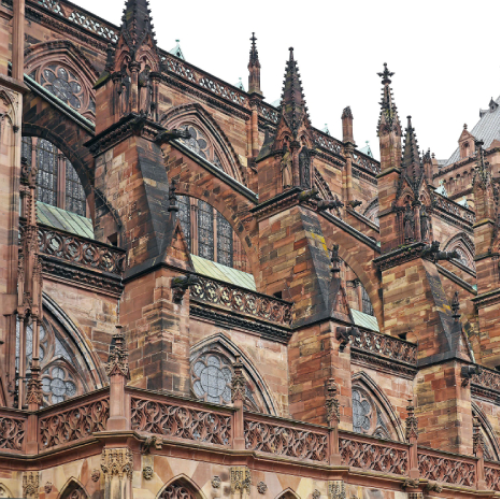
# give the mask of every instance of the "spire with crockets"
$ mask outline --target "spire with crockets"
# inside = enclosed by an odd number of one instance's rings
[[[386,63],[384,63],[384,71],[378,74],[382,79],[383,89],[381,105],[381,111],[378,126],[378,132],[379,136],[394,131],[398,132],[401,136],[401,125],[396,105],[395,105],[393,97],[392,89],[390,85],[392,81],[391,79],[394,73],[389,71]]]
[[[127,0],[122,19],[122,24],[120,34],[122,35],[132,54],[134,54],[138,48],[145,44],[147,37],[151,36],[152,48],[156,51],[157,47],[154,29],[151,16],[151,12],[148,0]]]
[[[409,183],[414,189],[418,189],[424,176],[424,170],[419,151],[415,131],[412,125],[411,116],[408,116],[408,122],[405,134],[405,140],[404,151],[402,159],[402,169]]]
[[[309,121],[308,107],[307,108],[297,63],[294,58],[294,49],[290,48],[290,54],[286,69],[282,98],[282,114],[289,128],[296,138],[300,127],[304,121]]]
[[[255,37],[255,33],[252,33],[250,55],[248,67],[249,73],[249,94],[255,93],[262,94],[260,86],[260,71],[261,67],[259,59],[258,52],[256,44],[257,38]]]

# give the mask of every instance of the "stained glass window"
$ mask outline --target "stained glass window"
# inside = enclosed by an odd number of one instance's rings
[[[76,395],[77,388],[72,375],[65,367],[57,365],[44,371],[42,378],[42,386],[43,392],[49,404],[56,404],[64,401]]]
[[[32,159],[32,137],[23,137],[22,140],[22,157],[27,159],[28,166],[29,165],[31,165]]]
[[[231,226],[227,220],[217,211],[217,262],[228,267],[233,267],[233,231]]]
[[[352,392],[353,414],[353,428],[354,432],[370,435],[380,439],[390,439],[390,433],[386,423],[386,419],[378,405],[374,401],[365,391],[359,388],[353,388]]]
[[[84,190],[78,175],[71,163],[66,159],[65,163],[66,165],[66,210],[70,211],[82,216],[86,216],[86,198]]]
[[[198,235],[199,239],[198,244],[198,252],[200,257],[214,261],[214,215],[212,206],[201,200],[199,200],[198,207]]]
[[[210,153],[210,149],[206,138],[202,132],[198,129],[192,126],[184,126],[183,129],[187,129],[190,135],[190,139],[181,139],[182,142],[193,151],[202,157],[210,161],[211,161]]]
[[[190,202],[189,197],[180,195],[177,198],[177,204],[179,209],[177,215],[179,220],[185,237],[188,245],[188,248],[191,252],[191,227],[190,206]]]
[[[50,92],[65,103],[77,110],[82,109],[83,93],[83,88],[77,77],[69,70],[56,64],[47,66],[43,71],[40,78],[42,86],[46,88]]]
[[[374,314],[372,304],[368,294],[365,288],[360,284],[362,293],[362,312],[369,315],[373,316]]]
[[[38,169],[38,176],[37,180],[38,186],[38,200],[51,205],[57,206],[57,177],[58,173],[57,162],[57,148],[51,143],[45,140],[41,139],[38,143],[37,159]]]
[[[216,354],[201,355],[194,364],[192,377],[193,381],[193,389],[197,397],[206,401],[214,403],[231,404],[231,387],[232,371],[226,358]]]

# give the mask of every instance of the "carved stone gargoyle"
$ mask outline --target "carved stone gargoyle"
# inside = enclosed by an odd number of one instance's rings
[[[189,275],[184,275],[173,278],[171,286],[173,294],[173,302],[178,304],[182,302],[184,296],[187,290],[192,286],[199,284],[200,280],[196,275],[192,274],[187,274]]]
[[[422,252],[422,257],[427,257],[435,262],[443,260],[447,260],[448,261],[452,259],[457,259],[461,257],[455,249],[453,252],[444,252],[440,251],[440,242],[435,241],[430,245],[425,246]]]
[[[317,211],[319,212],[327,210],[332,209],[342,208],[344,205],[340,200],[336,199],[334,200],[322,200],[318,201],[317,206]]]
[[[471,380],[474,375],[480,375],[482,371],[481,367],[480,367],[476,365],[469,365],[461,367],[462,388],[463,387],[467,387],[470,383]]]
[[[318,189],[314,188],[313,189],[309,189],[301,192],[299,196],[299,201],[302,202],[313,200],[316,200],[318,196]]]
[[[346,346],[350,343],[351,337],[355,337],[356,338],[360,336],[359,331],[357,327],[337,327],[336,332],[336,339],[340,341],[340,352],[343,352]]]
[[[353,209],[354,209],[359,206],[362,205],[362,202],[358,200],[352,200],[348,202],[349,206]]]
[[[159,132],[158,133],[154,141],[158,144],[162,144],[169,141],[173,139],[190,139],[190,132],[186,129],[173,129],[171,130],[167,130]]]
[[[163,441],[159,438],[156,436],[148,436],[142,445],[142,454],[145,455],[149,454],[151,448],[153,448],[153,447],[157,450],[161,450],[163,445]]]

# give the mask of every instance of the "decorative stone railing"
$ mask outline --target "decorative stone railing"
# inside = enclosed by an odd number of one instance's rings
[[[359,336],[353,338],[352,343],[352,347],[370,353],[389,358],[394,361],[415,365],[417,361],[417,345],[394,337],[370,331],[359,329]]]
[[[409,445],[403,443],[389,442],[384,441],[362,436],[358,434],[340,432],[339,449],[342,460],[342,464],[351,467],[378,472],[386,474],[407,475],[409,468]]]
[[[76,236],[76,235],[39,224],[38,229],[39,252],[43,254],[99,271],[120,275],[123,273],[125,264],[125,251],[115,247],[92,240]],[[24,229],[23,223],[20,227],[20,239],[22,240]]]
[[[25,442],[27,422],[27,417],[23,414],[7,411],[0,411],[0,452],[19,453],[23,452],[25,448]]]
[[[278,324],[282,326],[289,326],[292,318],[291,313],[292,304],[282,300],[255,292],[227,283],[198,275],[199,279],[199,283],[191,288],[191,298],[195,300],[211,304],[239,314],[250,316],[266,321]]]
[[[260,116],[270,121],[275,124],[279,124],[278,123],[280,116],[280,112],[274,107],[268,104],[263,101],[261,101],[258,106],[258,111]]]
[[[118,41],[119,30],[114,26],[83,10],[78,8],[72,3],[61,0],[34,0],[30,3],[41,6],[53,13],[65,19],[70,22],[83,28],[104,39],[105,41],[115,43]]]
[[[486,485],[488,490],[500,491],[500,463],[496,463],[486,462],[484,468]]]
[[[339,156],[343,154],[343,143],[325,133],[315,129],[313,136],[315,144],[322,148],[327,150]]]
[[[489,390],[500,392],[500,372],[486,368],[480,366],[480,373],[472,375],[471,383],[474,385],[480,386]]]
[[[418,453],[418,466],[419,472],[422,478],[440,483],[444,483],[457,486],[475,487],[476,483],[476,459],[467,457],[448,454],[434,450],[429,449],[422,453]]]
[[[228,410],[220,412],[208,409],[201,404],[183,402],[176,400],[157,399],[143,395],[131,397],[131,429],[138,432],[144,432],[163,436],[169,439],[191,441],[205,444],[232,447],[232,435],[231,431],[232,417],[232,411]]]
[[[364,169],[376,175],[380,173],[381,171],[380,163],[373,159],[357,151],[355,151],[353,155],[354,164],[359,166]]]
[[[270,467],[281,467],[284,462],[309,474],[311,468],[327,470],[330,465],[344,467],[347,474],[372,473],[389,481],[397,488],[418,488],[420,484],[434,484],[442,488],[461,488],[472,497],[478,489],[500,491],[500,462],[486,462],[478,458],[452,454],[419,446],[415,443],[390,441],[319,425],[245,411],[241,406],[222,406],[130,387],[117,383],[112,391],[107,387],[93,393],[34,412],[0,408],[0,457],[16,456],[16,463],[32,463],[33,457],[42,452],[46,455],[63,453],[71,454],[74,447],[103,447],[112,434],[114,441],[137,439],[152,453],[151,445],[159,449],[168,444],[170,453],[177,448],[185,455],[190,450],[199,453],[218,454],[222,460],[238,457],[248,458],[250,452],[264,458]]]
[[[475,220],[475,216],[474,212],[440,195],[435,193],[433,203],[433,207],[439,211],[441,211],[448,215],[462,219],[470,223],[470,224],[474,224]]]
[[[244,429],[245,449],[253,451],[267,453],[289,458],[327,463],[329,459],[329,433],[327,429],[302,423],[297,423],[275,418],[252,414],[244,417]]]
[[[64,403],[41,411],[39,415],[39,419],[40,445],[42,449],[48,449],[53,447],[77,442],[85,439],[91,437],[93,433],[105,431],[107,427],[110,409],[110,400],[107,394],[103,396],[101,390],[99,394],[91,396],[90,401],[80,398],[76,401]]]

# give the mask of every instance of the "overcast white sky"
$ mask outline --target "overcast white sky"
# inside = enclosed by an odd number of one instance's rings
[[[464,123],[471,129],[479,119],[479,107],[486,108],[491,97],[497,98],[500,93],[500,59],[498,55],[499,38],[496,25],[500,10],[500,2],[478,0],[474,2],[439,0],[414,2],[398,0],[299,1],[253,0],[249,2],[222,0],[150,0],[159,46],[169,51],[179,38],[187,61],[234,85],[241,76],[247,88],[247,66],[251,32],[256,31],[261,66],[261,85],[267,101],[272,102],[280,97],[289,46],[294,46],[313,125],[321,130],[327,122],[332,136],[342,139],[340,117],[344,107],[350,104],[354,117],[354,136],[360,148],[368,139],[378,157],[376,129],[381,91],[380,78],[375,74],[382,70],[384,61],[395,74],[393,84],[397,106],[404,125],[407,115],[412,115],[421,149],[430,147],[439,159],[447,159],[455,149]],[[72,0],[77,4],[119,25],[125,0]]]

